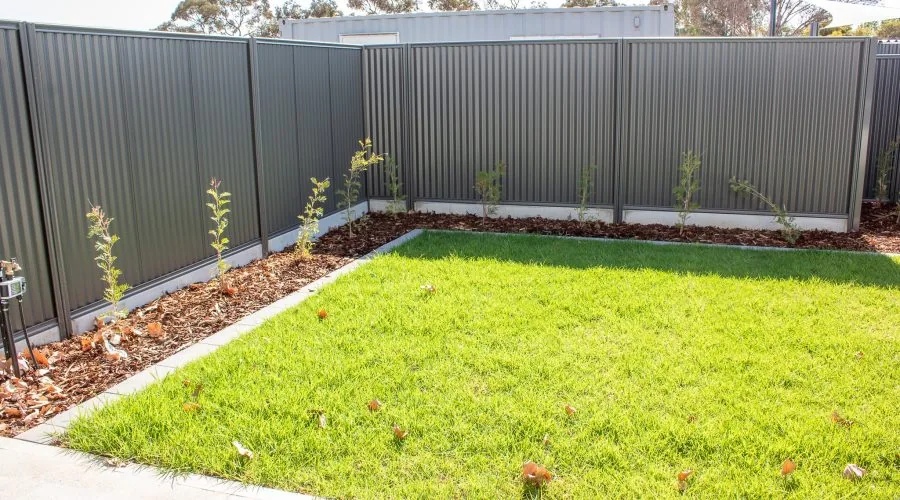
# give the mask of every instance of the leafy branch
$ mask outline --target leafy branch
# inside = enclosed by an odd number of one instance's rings
[[[327,199],[324,193],[330,186],[330,178],[319,181],[314,177],[310,179],[313,184],[312,193],[308,199],[303,212],[298,218],[301,222],[297,243],[295,247],[295,254],[301,259],[310,259],[313,246],[313,239],[318,232],[319,226],[319,220],[323,215],[324,211],[320,205],[324,203]]]
[[[349,235],[353,236],[352,226],[354,214],[352,208],[356,205],[361,187],[361,175],[371,166],[384,160],[383,155],[375,154],[372,150],[374,145],[369,137],[364,140],[359,142],[360,149],[353,154],[349,170],[344,176],[344,187],[339,193],[341,199],[338,204],[338,208],[344,209]]]
[[[594,179],[599,167],[592,164],[583,168],[578,183],[579,205],[576,212],[579,222],[585,222],[590,219],[588,215],[590,199],[594,191],[595,183]]]
[[[386,155],[384,167],[387,178],[386,186],[391,199],[387,207],[388,212],[392,214],[398,214],[406,211],[405,195],[401,194],[402,190],[402,183],[400,175],[400,167],[391,156]]]
[[[119,282],[122,272],[115,265],[117,258],[113,252],[115,244],[119,241],[119,237],[110,231],[110,226],[114,219],[107,216],[101,207],[91,204],[91,210],[86,215],[90,224],[88,234],[89,239],[93,238],[96,254],[94,258],[96,265],[101,269],[101,279],[105,285],[103,299],[111,305],[111,309],[99,315],[98,318],[105,323],[108,319],[113,322],[117,319],[123,318],[127,315],[127,311],[119,305],[126,291],[130,288],[128,284]]]
[[[488,216],[496,213],[502,194],[502,181],[505,171],[505,163],[501,160],[496,163],[494,167],[476,173],[474,189],[476,194],[480,200],[483,213],[483,223],[485,223]]]
[[[782,226],[781,230],[781,234],[784,240],[791,244],[797,243],[801,235],[801,231],[794,221],[794,218],[789,216],[784,206],[779,206],[770,199],[764,195],[754,186],[746,180],[739,181],[733,176],[729,183],[731,189],[736,193],[752,197],[762,202],[767,205],[775,216],[775,221]]]
[[[900,136],[891,141],[883,151],[878,155],[876,165],[875,194],[875,200],[878,207],[889,198],[889,187],[891,175],[894,167],[894,158],[897,150],[900,145]]]
[[[225,291],[228,287],[224,279],[224,275],[229,267],[228,263],[223,259],[223,254],[228,248],[229,240],[224,234],[229,222],[227,215],[231,211],[226,207],[230,202],[230,192],[219,192],[221,181],[212,177],[207,193],[213,201],[205,204],[210,208],[212,214],[211,219],[214,223],[214,227],[208,232],[212,237],[211,247],[216,251],[217,260],[216,267],[216,277],[220,290]]]
[[[700,207],[699,203],[693,201],[694,196],[700,188],[700,183],[698,178],[696,177],[701,167],[701,161],[699,155],[694,154],[691,150],[683,154],[681,163],[678,168],[679,174],[679,182],[673,190],[676,200],[676,204],[675,208],[679,210],[677,227],[679,227],[679,234],[682,235],[688,217],[693,211]]]

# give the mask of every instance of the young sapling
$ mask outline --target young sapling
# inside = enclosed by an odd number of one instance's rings
[[[119,305],[129,287],[127,283],[118,283],[122,271],[115,266],[117,258],[113,252],[115,244],[119,241],[119,236],[111,232],[110,227],[113,220],[106,215],[100,206],[91,205],[91,210],[86,215],[89,221],[88,238],[94,240],[96,254],[94,258],[96,264],[101,270],[101,279],[104,284],[103,299],[110,304],[110,309],[97,316],[98,332],[91,340],[82,339],[82,344],[92,347],[101,341],[108,361],[116,361],[128,356],[126,351],[115,346],[121,338],[119,334],[110,335],[104,328],[108,321],[112,323],[127,316],[127,310]]]
[[[212,214],[210,218],[214,224],[212,229],[207,232],[212,237],[211,246],[215,250],[217,258],[215,276],[220,291],[229,295],[233,295],[234,291],[227,283],[224,277],[229,267],[222,254],[228,249],[229,239],[224,235],[229,223],[227,216],[230,212],[229,207],[231,193],[219,190],[222,181],[212,178],[207,193],[213,201],[206,203]]]
[[[595,177],[598,170],[598,165],[591,164],[582,169],[578,184],[579,206],[577,210],[577,217],[580,222],[585,222],[589,220],[589,203],[594,191],[595,183]]]
[[[736,193],[741,194],[755,198],[768,206],[775,216],[775,220],[781,227],[781,235],[788,243],[793,244],[797,242],[801,235],[801,231],[794,221],[794,218],[789,216],[784,205],[779,206],[769,198],[764,195],[754,186],[746,180],[738,180],[733,176],[729,183],[732,190]]]
[[[894,166],[894,158],[897,150],[900,145],[900,136],[889,143],[885,149],[878,155],[876,163],[875,194],[875,202],[877,207],[881,207],[882,203],[887,202],[889,195],[889,187],[891,176]]]
[[[502,179],[505,172],[505,163],[501,160],[496,163],[494,167],[476,173],[474,189],[477,197],[479,198],[482,208],[484,225],[489,215],[494,215],[497,211],[498,205],[501,199],[502,193]]]
[[[378,155],[373,152],[373,144],[371,138],[366,138],[365,140],[359,141],[360,149],[353,154],[349,170],[344,176],[344,187],[339,193],[341,198],[338,204],[338,208],[344,209],[348,231],[351,237],[353,233],[352,229],[354,214],[352,208],[356,205],[361,187],[361,175],[371,166],[384,160],[383,155]]]
[[[400,167],[390,155],[385,155],[384,168],[387,179],[386,186],[391,199],[388,204],[387,211],[392,214],[398,214],[406,211],[405,195],[402,194],[402,183],[400,175]]]
[[[701,206],[694,201],[694,197],[700,188],[700,184],[697,174],[701,167],[700,157],[689,150],[683,154],[681,163],[678,168],[679,176],[679,182],[672,191],[676,198],[676,203],[675,207],[678,211],[678,218],[677,227],[679,227],[679,234],[682,235],[687,219],[692,212]]]
[[[319,181],[314,177],[309,180],[313,183],[312,193],[308,199],[303,212],[298,218],[301,223],[297,242],[295,246],[295,253],[298,258],[303,260],[307,260],[312,257],[313,240],[318,232],[319,226],[319,220],[323,214],[323,210],[322,205],[327,199],[324,193],[330,186],[330,178]]]

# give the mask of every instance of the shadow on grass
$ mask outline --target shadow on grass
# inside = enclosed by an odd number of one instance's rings
[[[579,239],[534,235],[482,234],[444,232],[428,232],[395,250],[396,255],[418,259],[443,259],[453,256],[466,259],[488,259],[526,264],[585,269],[600,267],[635,270],[649,269],[673,273],[717,276],[735,278],[801,280],[819,279],[830,282],[894,289],[900,289],[900,258],[873,254],[811,250],[743,249],[697,244],[662,245],[636,241],[612,241]]]

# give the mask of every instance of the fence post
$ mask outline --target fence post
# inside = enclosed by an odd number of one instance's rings
[[[625,85],[627,81],[625,72],[627,69],[624,62],[626,41],[620,37],[616,43],[616,63],[615,72],[616,76],[615,99],[615,134],[613,153],[613,200],[614,204],[613,223],[621,223],[624,218],[624,210],[623,206],[625,175],[624,177],[623,142],[627,136],[626,123],[628,119],[625,109]]]
[[[412,159],[411,151],[413,138],[412,130],[413,118],[411,110],[412,102],[412,94],[411,55],[410,44],[406,43],[402,48],[401,77],[400,81],[401,87],[401,160],[403,168],[403,181],[406,186],[406,204],[407,210],[415,210],[415,195]]]
[[[44,235],[48,256],[52,291],[60,336],[60,340],[71,336],[72,330],[70,303],[67,292],[64,263],[58,235],[58,220],[52,178],[52,168],[44,140],[47,135],[42,118],[44,113],[40,103],[45,102],[40,86],[41,76],[41,68],[36,62],[33,51],[36,39],[36,32],[33,24],[21,22],[18,26],[20,53],[22,62],[30,121],[33,151],[39,188]]]
[[[860,74],[857,108],[856,141],[855,154],[851,166],[851,186],[848,224],[847,231],[855,231],[859,229],[861,214],[861,206],[864,195],[864,191],[871,131],[871,121],[873,97],[875,80],[875,71],[877,51],[877,44],[873,38],[867,38],[862,43],[859,76]]]
[[[264,168],[261,151],[261,119],[260,108],[257,41],[255,37],[250,37],[248,43],[249,67],[249,81],[251,112],[252,141],[254,154],[254,169],[256,186],[258,225],[263,258],[269,254],[269,248],[264,177]]]

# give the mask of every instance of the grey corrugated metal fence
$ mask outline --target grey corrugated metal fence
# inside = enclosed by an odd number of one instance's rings
[[[868,157],[866,176],[865,195],[870,198],[875,198],[875,187],[877,163],[879,155],[884,151],[892,141],[900,137],[900,43],[879,43],[876,67],[876,78],[873,103],[871,127],[870,150]],[[889,183],[889,195],[892,200],[897,200],[897,195],[900,190],[900,154],[894,154],[892,178]]]
[[[692,150],[702,155],[700,204],[706,211],[764,213],[764,206],[731,193],[727,182],[732,175],[750,180],[794,213],[858,220],[860,153],[865,159],[864,118],[873,41],[866,39],[676,39],[415,44],[364,49],[368,133],[378,138],[383,150],[404,159],[410,182],[409,196],[424,201],[474,201],[474,173],[502,159],[509,165],[503,189],[504,203],[568,205],[578,204],[577,181],[581,169],[590,164],[599,165],[593,204],[601,207],[666,209],[673,207],[678,162],[683,151]],[[373,197],[385,197],[383,172],[374,171],[368,188]],[[405,133],[397,121],[409,128]]]
[[[234,249],[267,241],[267,236],[296,226],[310,176],[338,178],[363,131],[360,48],[268,40],[147,33],[9,23],[0,25],[0,161],[4,172],[0,227],[0,252],[21,258],[31,287],[26,299],[29,324],[57,325],[66,332],[72,315],[96,307],[102,295],[85,218],[90,203],[101,204],[114,219],[114,230],[122,237],[117,252],[125,280],[139,290],[212,257],[207,232],[209,225],[205,191],[210,177],[218,177],[233,195],[228,236]],[[333,200],[326,209],[335,212]]]
[[[726,183],[731,175],[747,178],[796,213],[858,220],[864,177],[875,50],[870,39],[651,39],[420,44],[364,48],[279,40],[233,38],[0,23],[0,164],[3,170],[0,227],[0,254],[23,258],[31,288],[26,302],[29,324],[56,324],[66,333],[72,317],[97,307],[101,294],[84,215],[91,202],[103,205],[116,220],[115,229],[122,237],[118,252],[126,280],[141,290],[210,260],[204,193],[209,177],[218,176],[234,197],[230,236],[234,249],[247,248],[293,228],[309,190],[309,177],[332,177],[336,191],[358,139],[368,132],[379,151],[391,154],[400,164],[409,200],[472,201],[475,172],[503,159],[508,166],[503,203],[574,206],[578,203],[577,181],[586,165],[597,165],[592,206],[610,208],[618,219],[627,208],[671,209],[680,153],[691,149],[703,155],[701,202],[705,210],[761,213],[763,207],[731,194]],[[368,196],[386,196],[384,173],[377,168],[367,180]],[[336,211],[333,193],[325,211]]]

